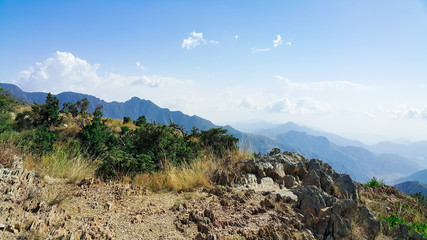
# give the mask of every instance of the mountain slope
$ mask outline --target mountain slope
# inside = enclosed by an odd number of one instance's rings
[[[380,153],[391,153],[398,154],[406,158],[417,162],[425,168],[427,168],[427,141],[421,141],[417,142],[408,144],[401,144],[390,142],[381,142],[371,146],[367,146],[367,149],[373,152]]]
[[[84,98],[88,99],[90,103],[89,112],[93,112],[96,106],[102,105],[104,117],[119,119],[127,116],[134,120],[143,115],[150,121],[162,124],[170,124],[171,119],[175,123],[183,126],[188,132],[195,126],[201,130],[207,130],[213,128],[220,127],[207,120],[197,116],[190,116],[178,111],[171,111],[168,109],[159,107],[151,101],[134,97],[124,103],[118,102],[107,102],[99,98],[85,94],[70,92],[64,92],[55,96],[59,99],[60,106],[66,102],[75,102]],[[272,148],[277,147],[291,151],[294,148],[280,144],[269,138],[261,135],[244,133],[227,126],[226,128],[230,134],[240,139],[239,145],[242,149],[254,152],[268,153]],[[34,102],[40,104],[44,103],[46,98],[47,93],[31,93],[25,92],[13,84],[6,84],[0,83],[0,88],[3,88],[17,98],[30,103]]]
[[[281,144],[285,145],[289,145],[302,151],[302,154],[308,158],[318,158],[328,163],[339,172],[347,173],[358,181],[364,182],[373,176],[379,177],[383,179],[387,182],[391,182],[397,177],[412,173],[419,169],[416,164],[408,164],[408,160],[396,155],[380,155],[378,156],[362,148],[356,147],[346,147],[338,146],[332,143],[325,137],[312,136],[305,133],[294,131],[290,131],[279,135],[274,139]]]
[[[256,133],[266,136],[275,138],[277,135],[284,134],[290,131],[304,132],[309,135],[316,136],[322,136],[327,138],[331,142],[339,146],[350,146],[363,147],[366,145],[358,141],[344,138],[335,134],[329,133],[324,132],[316,130],[303,126],[297,124],[292,122],[287,122],[287,123],[273,127],[265,129],[259,130]]]
[[[425,184],[427,184],[427,169],[425,169],[420,171],[419,171],[412,174],[408,176],[401,178],[397,179],[396,182],[400,182],[398,183],[409,181],[417,181],[421,182]]]
[[[427,196],[427,184],[422,183],[417,181],[408,181],[401,183],[400,183],[393,186],[406,194],[413,194],[420,193],[426,196]]]

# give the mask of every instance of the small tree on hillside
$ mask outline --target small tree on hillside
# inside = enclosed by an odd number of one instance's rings
[[[130,117],[126,116],[123,118],[123,124],[125,124],[131,122],[131,121]]]
[[[47,127],[56,126],[60,124],[61,120],[59,116],[59,100],[54,96],[50,93],[48,93],[45,103],[40,105],[35,103],[32,107],[33,113],[34,114],[33,119],[34,117],[33,122],[34,126],[38,127],[39,126],[44,125]]]

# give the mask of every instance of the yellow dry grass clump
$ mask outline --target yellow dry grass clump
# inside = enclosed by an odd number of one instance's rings
[[[210,188],[211,186],[210,179],[211,175],[215,169],[224,168],[224,164],[226,161],[228,166],[234,166],[241,160],[250,158],[253,156],[244,152],[235,151],[226,155],[227,157],[220,159],[210,154],[203,153],[201,157],[192,161],[191,163],[180,166],[175,166],[171,164],[167,165],[164,170],[153,173],[145,173],[135,176],[134,181],[137,184],[147,188],[152,191],[159,191],[163,190],[172,191],[190,191],[193,189],[201,187]]]
[[[217,164],[215,160],[211,158],[193,160],[191,163],[180,166],[167,165],[164,170],[153,173],[148,173],[138,174],[134,179],[135,183],[144,187],[146,187],[152,191],[168,190],[181,191],[188,191],[200,187],[210,188],[209,176],[215,168]]]
[[[94,176],[97,167],[96,162],[98,161],[86,157],[77,150],[70,148],[66,146],[57,146],[53,152],[49,154],[44,155],[40,157],[30,156],[26,156],[24,162],[24,167],[28,168],[33,169],[37,172],[42,176],[48,176],[56,178],[61,178],[66,179],[67,182],[72,183],[76,183],[81,181],[82,179],[92,177]]]

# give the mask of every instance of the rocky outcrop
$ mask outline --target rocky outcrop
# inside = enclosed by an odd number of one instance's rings
[[[358,186],[348,175],[335,172],[330,165],[316,159],[309,160],[298,154],[289,152],[285,152],[270,156],[265,156],[255,160],[242,161],[234,166],[230,166],[225,169],[237,169],[234,171],[219,171],[214,174],[213,181],[220,185],[238,187],[244,184],[246,188],[266,187],[265,185],[275,185],[282,189],[289,189],[296,197],[294,204],[294,210],[304,216],[301,220],[305,227],[311,230],[314,235],[318,239],[340,239],[349,237],[353,231],[351,222],[357,220],[366,226],[366,235],[373,239],[378,235],[381,229],[381,223],[372,214],[369,209],[361,205],[358,192]],[[269,204],[264,203],[264,207]]]

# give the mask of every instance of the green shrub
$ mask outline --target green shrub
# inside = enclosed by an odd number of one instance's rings
[[[127,117],[127,116],[123,118],[123,124],[125,124],[131,122],[131,121],[130,117]]]
[[[4,93],[2,88],[0,88],[0,133],[2,133],[7,130],[11,128],[11,113],[13,110],[13,105],[15,104],[15,100],[11,97],[8,94]]]
[[[135,121],[135,125],[140,127],[147,123],[146,117],[145,116],[141,116]]]
[[[372,177],[366,184],[363,185],[366,187],[372,187],[377,188],[377,187],[385,185],[384,181],[382,180],[377,179],[376,177]]]
[[[386,221],[389,225],[389,230],[390,230],[395,226],[399,224],[404,224],[406,225],[407,223],[403,218],[396,214],[391,214],[390,216],[382,217],[381,216],[381,220]]]
[[[211,151],[215,156],[219,157],[223,157],[226,153],[230,151],[234,151],[238,150],[237,141],[238,143],[239,139],[227,134],[227,130],[220,128],[213,128],[206,131],[201,130],[200,139],[202,146]]]
[[[102,177],[106,179],[111,178],[122,176],[133,176],[138,173],[149,171],[153,171],[153,162],[150,156],[145,154],[140,154],[136,156],[121,150],[117,149],[112,150],[107,152],[103,155],[99,168],[97,170],[97,175]]]
[[[93,119],[91,123],[83,127],[81,131],[78,136],[83,145],[87,148],[88,153],[91,155],[97,156],[104,152],[117,146],[118,144],[118,140],[111,132],[102,120],[101,121],[102,115],[102,110],[101,112],[102,107],[98,106],[95,110],[93,115],[94,115]]]
[[[150,155],[156,168],[158,168],[167,161],[169,161],[174,164],[179,164],[190,161],[199,155],[200,148],[198,144],[192,140],[185,140],[184,137],[176,133],[174,129],[168,126],[159,124],[147,123],[144,125],[129,133],[126,140],[127,144],[127,152],[131,153],[135,156],[142,154]]]
[[[40,105],[35,103],[32,107],[33,115],[33,125],[36,126],[45,125],[48,127],[52,126],[56,126],[61,123],[61,119],[59,116],[59,100],[54,96],[50,93],[48,93],[45,103]]]
[[[410,196],[419,202],[419,203],[427,205],[427,196],[425,196],[420,192],[419,192],[415,194],[410,194]]]
[[[423,237],[427,237],[427,223],[425,222],[419,222],[409,223],[405,221],[402,217],[397,214],[391,214],[391,215],[379,218],[383,221],[386,221],[389,225],[389,230],[393,229],[395,226],[400,224],[407,225],[411,231],[412,228],[413,229],[417,232],[421,234]]]
[[[44,125],[43,125],[39,127],[32,133],[30,141],[30,149],[34,151],[36,153],[40,155],[44,154],[45,153],[53,151],[54,147],[54,144],[58,138],[58,132],[56,131],[51,131]]]
[[[276,148],[274,148],[267,154],[270,156],[272,156],[280,153],[281,152],[280,149],[275,147]]]

